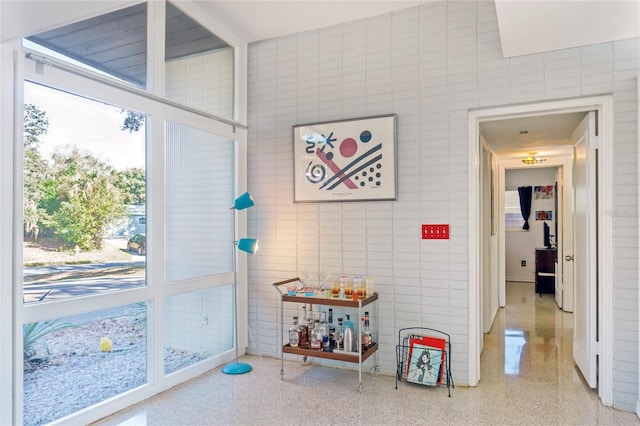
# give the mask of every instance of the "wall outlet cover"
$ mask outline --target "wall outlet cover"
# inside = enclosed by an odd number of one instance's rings
[[[422,224],[422,239],[449,239],[449,224]]]

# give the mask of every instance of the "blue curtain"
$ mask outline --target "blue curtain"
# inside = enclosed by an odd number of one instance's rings
[[[524,224],[522,229],[527,230],[529,229],[529,219],[531,211],[532,195],[532,186],[525,187],[518,187],[519,200],[520,204],[521,213],[524,220]]]

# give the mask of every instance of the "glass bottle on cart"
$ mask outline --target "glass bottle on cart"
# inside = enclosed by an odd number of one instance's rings
[[[368,311],[366,311],[364,316],[362,329],[361,334],[361,339],[362,339],[361,343],[362,351],[364,351],[370,347],[372,343],[372,334],[370,326],[370,320]]]
[[[293,320],[293,324],[291,328],[289,330],[289,343],[291,347],[298,347],[299,345],[300,333],[300,329],[298,325],[298,317],[294,315]]]
[[[308,337],[309,327],[307,323],[306,310],[306,306],[303,306],[303,315],[300,321],[299,347],[303,349],[309,349],[310,342]]]
[[[343,339],[343,318],[339,317],[338,320],[338,324],[335,331],[334,336],[335,344],[335,348],[339,350],[344,350]]]
[[[322,345],[322,349],[326,351],[328,351],[330,346],[329,337],[329,326],[326,319],[326,312],[323,311],[321,314],[320,328]]]

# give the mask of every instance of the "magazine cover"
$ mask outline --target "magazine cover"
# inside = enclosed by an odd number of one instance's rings
[[[436,370],[437,384],[441,384],[444,380],[446,351],[445,349],[446,345],[446,341],[444,339],[427,336],[422,336],[414,335],[410,337],[407,364],[403,378],[410,381],[408,376],[415,370],[415,364],[414,359],[417,355],[413,353],[414,349],[414,346],[426,347],[434,350],[440,350],[440,363]]]
[[[407,381],[420,384],[435,386],[438,382],[440,378],[440,373],[443,351],[440,349],[420,344],[414,342],[411,346],[411,352],[410,363],[408,369]]]

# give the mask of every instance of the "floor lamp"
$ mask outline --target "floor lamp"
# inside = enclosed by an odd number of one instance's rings
[[[235,211],[247,209],[254,206],[254,202],[249,193],[245,192],[235,200],[231,208],[233,211],[233,232],[234,236],[233,245],[233,260],[234,280],[233,287],[234,313],[235,317],[234,322],[235,327],[234,331],[235,349],[236,354],[235,358],[235,362],[228,364],[222,368],[222,372],[226,374],[243,374],[252,370],[252,366],[246,363],[238,362],[238,307],[237,284],[237,258],[236,249],[254,255],[258,247],[258,239],[235,239]]]

